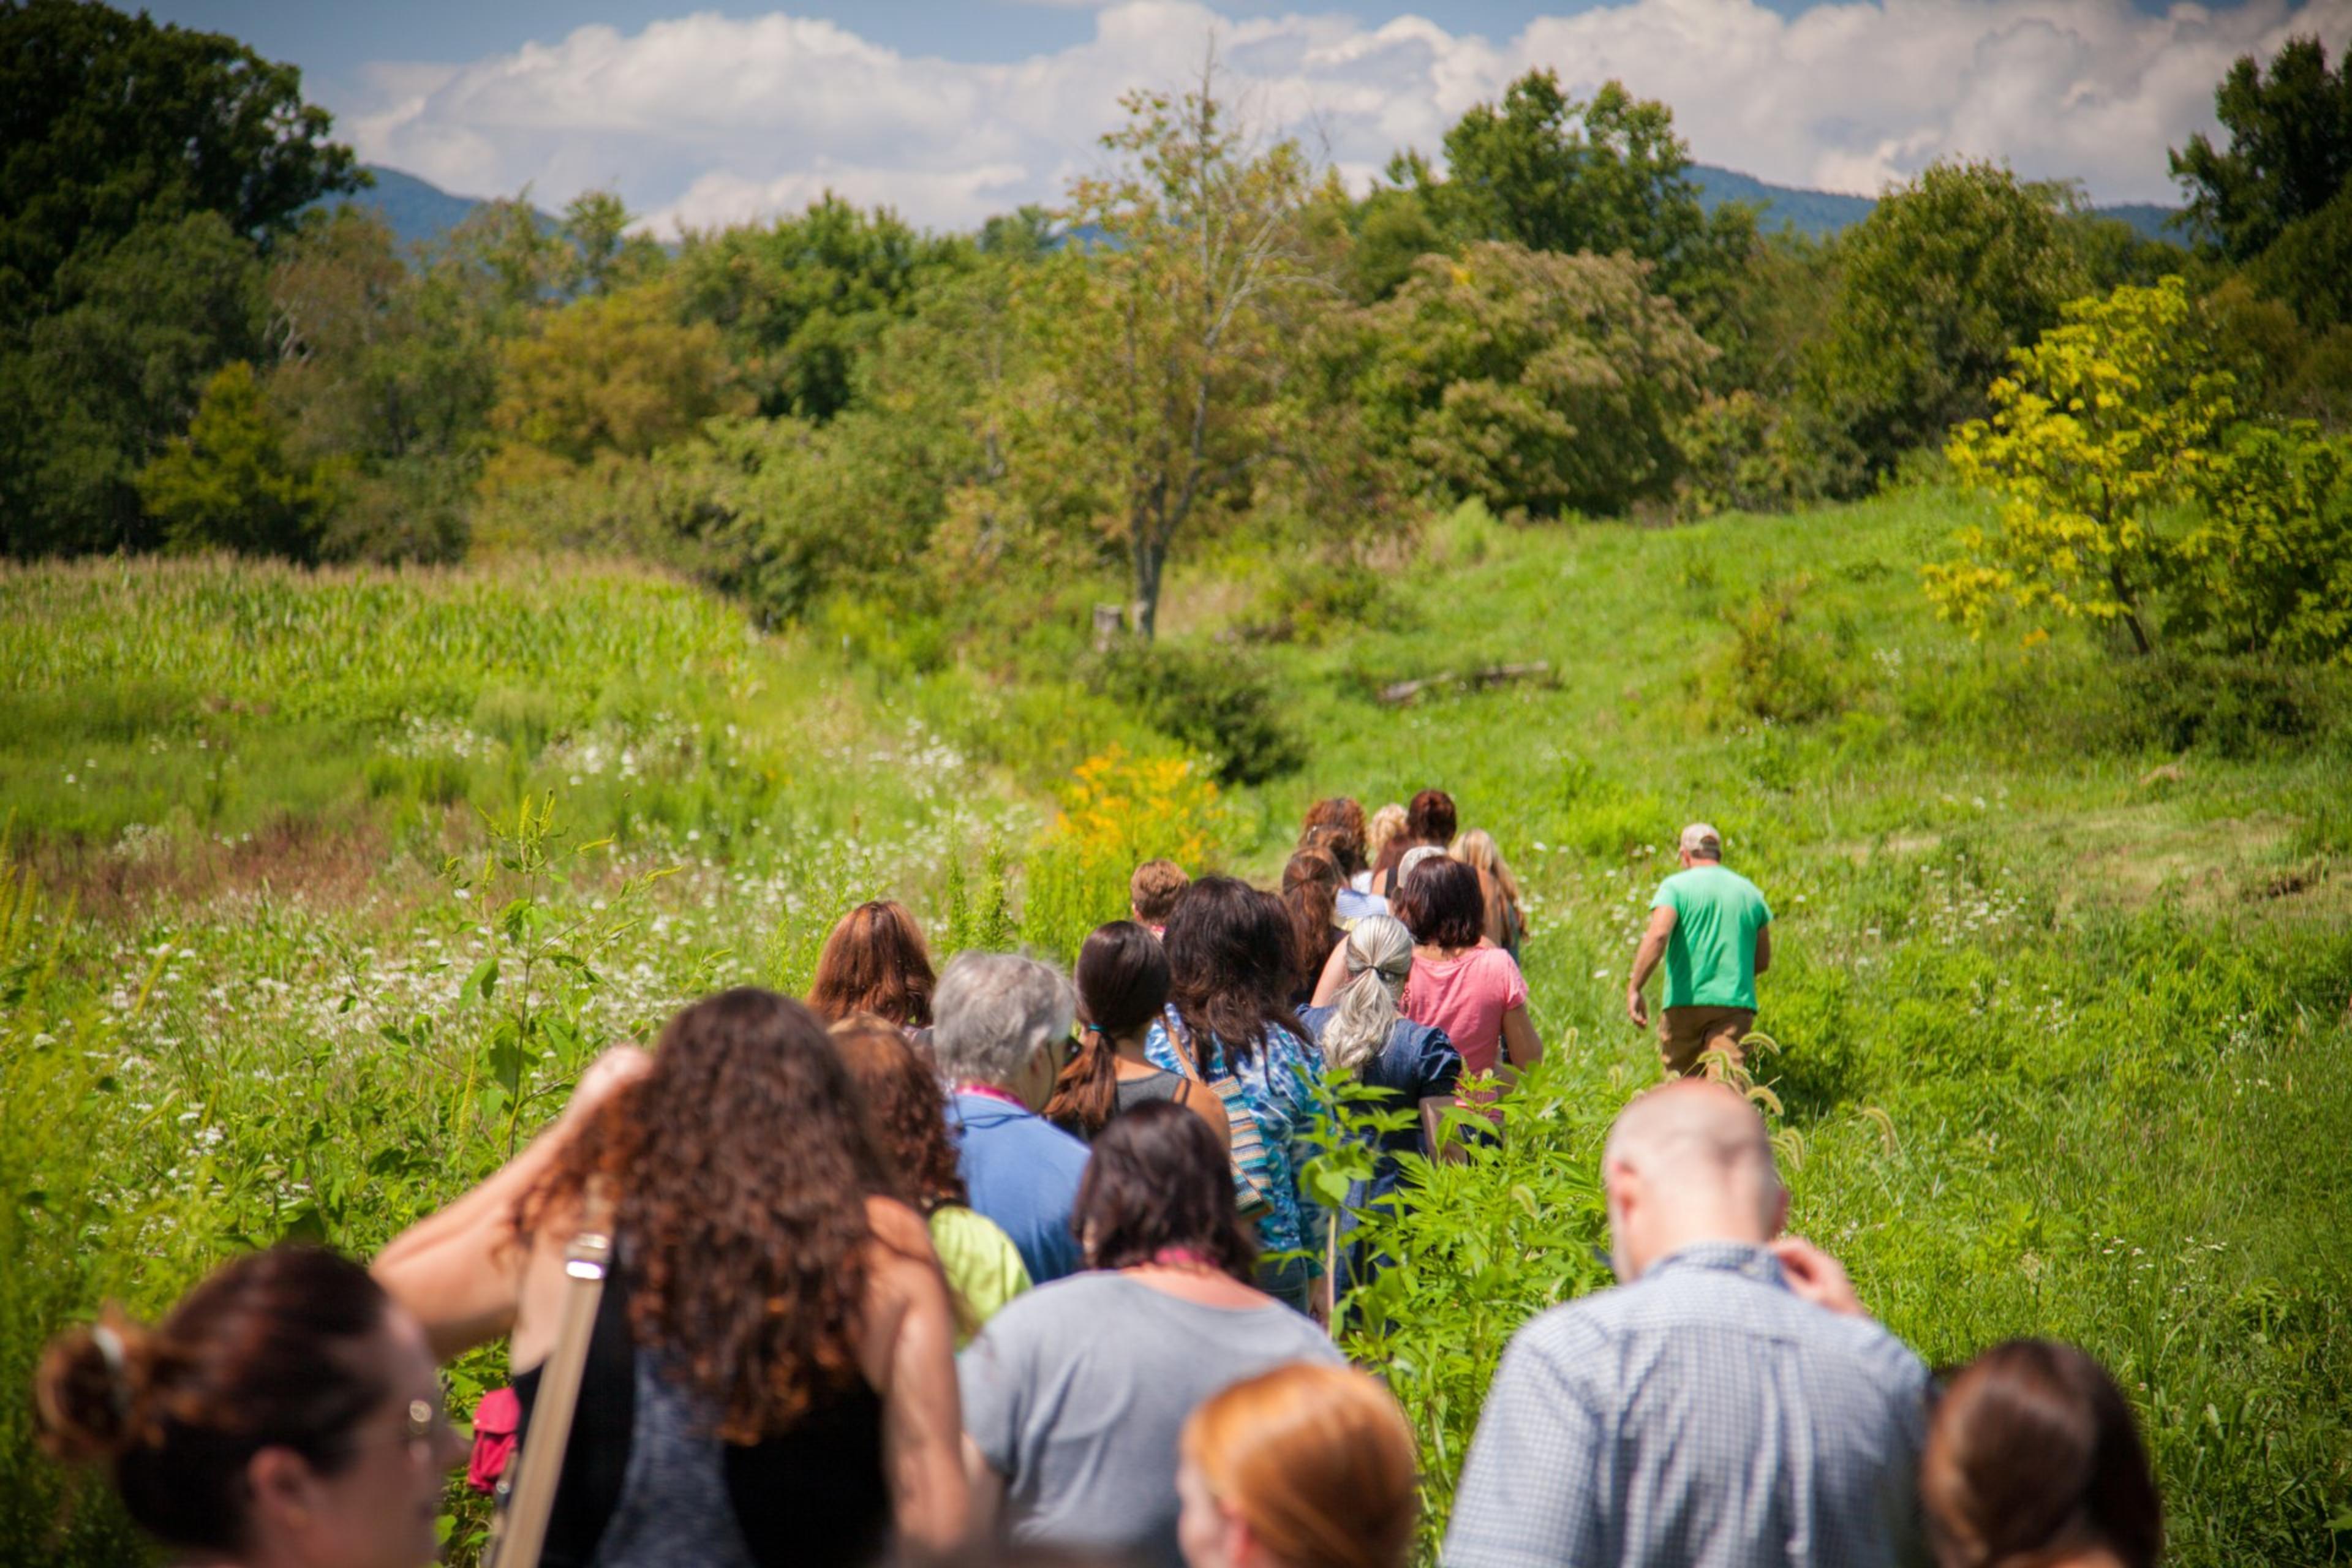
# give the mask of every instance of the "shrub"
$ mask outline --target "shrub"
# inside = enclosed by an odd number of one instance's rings
[[[1253,642],[1319,644],[1353,627],[1378,621],[1397,619],[1404,609],[1389,593],[1381,574],[1355,561],[1295,557],[1283,561],[1272,580],[1263,587],[1237,631]]]
[[[2169,653],[2128,666],[2120,672],[2126,739],[2157,750],[2178,752],[2199,748],[2237,760],[2259,756],[2273,749],[2276,742],[2308,736],[2322,727],[2330,703],[2327,686],[2315,672],[2254,658],[2209,658]]]
[[[1085,672],[1088,686],[1137,712],[1155,728],[1202,751],[1213,760],[1219,782],[1230,784],[1253,784],[1297,769],[1307,762],[1306,745],[1280,712],[1271,677],[1259,666],[1223,648],[1192,649],[1129,640],[1090,658]]]
[[[1804,722],[1835,713],[1847,705],[1850,696],[1832,640],[1823,633],[1799,629],[1796,607],[1807,584],[1802,579],[1767,587],[1744,606],[1724,613],[1733,636],[1717,657],[1714,673],[1725,702],[1738,712],[1777,722]]]

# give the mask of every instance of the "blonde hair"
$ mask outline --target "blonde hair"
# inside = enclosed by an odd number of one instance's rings
[[[1356,922],[1346,942],[1346,967],[1350,978],[1336,997],[1334,1016],[1324,1027],[1320,1046],[1329,1066],[1359,1069],[1388,1044],[1400,1016],[1399,999],[1410,977],[1413,954],[1412,935],[1402,922],[1390,916],[1368,916]]]
[[[1367,828],[1365,855],[1367,865],[1375,865],[1380,861],[1388,844],[1405,828],[1408,814],[1403,805],[1391,803],[1380,807],[1370,816]]]
[[[1221,1503],[1237,1514],[1283,1568],[1402,1568],[1411,1553],[1419,1507],[1412,1429],[1386,1388],[1352,1368],[1298,1362],[1250,1378],[1203,1402],[1184,1425],[1183,1454]]]
[[[1454,841],[1450,852],[1453,858],[1467,863],[1489,876],[1515,910],[1520,907],[1522,899],[1520,889],[1491,835],[1484,828],[1474,828],[1461,834]]]

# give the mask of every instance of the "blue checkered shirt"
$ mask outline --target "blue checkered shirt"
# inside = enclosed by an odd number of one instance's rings
[[[1458,1488],[1444,1553],[1444,1568],[1868,1568],[1922,1561],[1914,1477],[1926,1427],[1928,1372],[1909,1350],[1874,1321],[1825,1311],[1792,1295],[1769,1249],[1737,1242],[1694,1244],[1653,1265],[1634,1284],[1597,1293],[1537,1317],[1513,1339],[1496,1376]]]

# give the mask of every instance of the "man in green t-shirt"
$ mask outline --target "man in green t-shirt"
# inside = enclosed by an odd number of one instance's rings
[[[1754,979],[1769,967],[1771,910],[1756,886],[1721,865],[1721,837],[1712,826],[1700,822],[1683,828],[1679,845],[1680,871],[1665,879],[1652,900],[1652,919],[1639,946],[1626,993],[1627,1012],[1635,1027],[1648,1027],[1650,1020],[1642,989],[1663,956],[1666,970],[1665,993],[1658,1023],[1659,1049],[1666,1070],[1686,1077],[1699,1070],[1704,1053],[1717,1048],[1738,1066],[1758,1007]]]

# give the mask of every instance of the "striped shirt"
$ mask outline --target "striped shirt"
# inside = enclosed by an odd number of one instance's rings
[[[1927,1415],[1928,1373],[1915,1354],[1873,1321],[1830,1312],[1796,1298],[1769,1249],[1749,1244],[1706,1241],[1656,1262],[1635,1281],[1541,1314],[1517,1334],[1497,1370],[1456,1495],[1444,1555],[1444,1568],[1867,1568],[1921,1561],[1915,1474]]]

